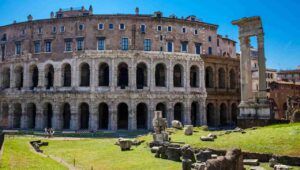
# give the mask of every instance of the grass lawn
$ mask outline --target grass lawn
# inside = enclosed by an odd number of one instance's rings
[[[99,169],[103,170],[108,169],[176,169],[181,169],[181,163],[155,158],[146,144],[152,140],[152,136],[148,135],[142,136],[141,139],[145,139],[146,142],[136,147],[134,146],[131,151],[126,151],[122,152],[118,146],[114,145],[116,138],[111,135],[107,136],[100,132],[94,136],[99,136],[96,138],[83,138],[64,140],[59,140],[57,137],[49,140],[42,138],[43,141],[48,141],[50,146],[42,147],[46,155],[50,155],[58,157],[71,164],[75,163],[76,167],[80,169]],[[202,131],[201,128],[196,128],[197,132],[192,136],[185,136],[182,130],[178,130],[171,136],[173,141],[184,142],[200,148],[208,148],[227,149],[235,147],[239,147],[246,151],[266,153],[273,153],[283,155],[300,156],[300,124],[275,125],[256,129],[257,130],[246,130],[246,134],[237,133],[233,133],[226,135],[220,136],[213,142],[204,142],[200,141],[199,137],[211,133],[224,133],[224,131],[216,131],[212,132],[206,131]],[[46,169],[64,169],[59,164],[49,158],[45,158],[30,151],[28,141],[37,139],[37,137],[27,136],[17,136],[14,138],[6,138],[1,168],[6,169],[41,169],[41,164]],[[268,169],[268,164],[262,164],[262,166]],[[131,135],[140,134],[135,132],[130,132]],[[88,137],[89,135],[84,136]]]

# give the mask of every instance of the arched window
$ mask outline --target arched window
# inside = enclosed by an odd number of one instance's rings
[[[214,77],[213,79],[214,75],[213,70],[211,67],[207,67],[205,70],[205,80],[206,88],[214,88]]]
[[[68,103],[64,103],[63,106],[62,110],[63,124],[63,129],[70,129],[70,127],[71,113],[70,104]]]
[[[225,74],[225,70],[222,68],[221,67],[218,71],[219,88],[221,89],[224,89],[225,87],[225,77],[226,79]]]
[[[118,115],[117,118],[118,116],[117,121],[117,125],[118,129],[128,129],[128,108],[127,104],[123,103],[120,103],[118,106],[117,111]]]
[[[90,86],[90,68],[89,64],[85,63],[82,63],[80,66],[80,86],[82,87],[86,87]]]
[[[24,79],[23,75],[24,77],[23,68],[22,66],[17,66],[19,67],[16,67],[14,71],[15,75],[15,87],[20,90],[23,86],[23,79]]]
[[[147,117],[148,113],[147,115],[148,111],[147,106],[145,103],[140,103],[137,105],[136,112],[137,128],[140,129],[147,129]]]
[[[122,87],[121,88],[121,89],[125,89],[126,86],[128,86],[129,77],[128,76],[128,65],[125,63],[120,63],[118,66],[118,86]]]
[[[52,104],[48,103],[45,103],[44,106],[44,114],[43,112],[44,118],[44,124],[46,128],[52,128],[52,124],[53,112]]]
[[[30,129],[34,129],[36,126],[36,105],[33,103],[30,103],[28,104],[27,105],[28,122],[28,128]]]
[[[2,73],[2,88],[7,89],[5,88],[10,88],[10,68],[3,68]]]
[[[109,117],[109,109],[107,104],[105,103],[100,103],[99,106],[99,127],[98,125],[99,129],[108,129]]]
[[[226,126],[228,122],[228,120],[227,107],[225,103],[222,103],[220,106],[220,123],[222,126]]]
[[[194,88],[197,87],[199,87],[199,68],[196,66],[192,66],[190,69],[190,86]]]
[[[174,87],[183,87],[183,68],[180,64],[176,64],[174,67],[173,74],[173,81]]]
[[[236,75],[234,70],[232,68],[230,71],[230,89],[235,89],[236,87]]]
[[[81,103],[80,106],[80,129],[88,129],[89,127],[89,114],[90,116],[89,109],[89,105],[86,103]]]
[[[178,120],[178,121],[182,122],[183,113],[183,109],[184,107],[182,103],[176,103],[174,106],[174,120]]]
[[[45,85],[46,89],[51,89],[49,88],[53,87],[54,83],[54,69],[53,65],[49,64],[45,67]]]
[[[137,65],[136,72],[136,81],[137,89],[144,89],[142,88],[147,86],[147,67],[145,63],[140,63]]]
[[[98,76],[99,80],[99,86],[109,86],[109,65],[106,63],[101,63],[99,66],[99,71],[98,75],[99,77]]]
[[[214,126],[215,124],[214,125],[215,116],[215,112],[214,105],[212,103],[208,103],[210,104],[207,104],[207,109],[206,107],[207,113],[207,125],[210,126]]]
[[[166,109],[167,111],[166,106],[164,103],[158,103],[156,106],[156,110],[159,111],[163,112],[162,113],[162,117],[164,118],[168,118],[167,117]]]
[[[72,81],[71,72],[71,65],[69,64],[64,64],[62,68],[62,72],[63,86],[66,87],[70,87],[71,85],[71,79]]]
[[[35,65],[31,65],[30,68],[29,72],[30,70],[29,76],[30,74],[30,81],[31,79],[30,84],[30,88],[33,89],[37,87],[38,85],[39,75],[39,71],[37,66]]]
[[[156,65],[155,74],[155,83],[157,87],[166,87],[166,68],[164,64],[162,63],[160,63]]]

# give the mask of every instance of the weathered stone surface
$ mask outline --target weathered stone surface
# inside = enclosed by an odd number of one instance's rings
[[[205,162],[209,159],[211,159],[212,152],[208,150],[203,150],[205,151],[200,151],[200,152],[196,154],[196,157],[197,161],[201,162]]]
[[[244,165],[257,166],[259,165],[259,163],[258,159],[244,159],[243,161]]]
[[[269,161],[269,166],[273,168],[276,164],[278,164],[277,160],[275,158],[271,158]]]
[[[196,163],[192,164],[192,166],[193,170],[205,170],[206,166],[207,165],[203,162],[204,163]]]
[[[181,151],[182,159],[185,160],[189,160],[193,163],[196,162],[194,151],[190,146],[190,145],[185,144],[185,145],[181,147]]]
[[[172,123],[172,127],[178,129],[182,129],[183,127],[182,123],[181,122],[177,120],[173,120]]]
[[[179,148],[172,147],[168,147],[166,151],[166,154],[169,160],[178,161],[180,161],[181,153],[181,149]]]
[[[290,119],[291,123],[295,123],[300,122],[300,109],[296,110],[295,110],[292,115],[291,117],[291,121]]]
[[[213,138],[216,139],[217,137],[217,135],[215,134],[210,133],[210,135],[209,133],[207,137]]]
[[[292,169],[292,168],[286,165],[275,165],[274,168],[274,170],[287,170]]]
[[[222,169],[235,170],[243,170],[243,158],[242,153],[240,149],[232,149],[234,150],[227,151],[226,155],[217,157],[217,159],[210,159],[206,161],[206,170],[218,170]]]
[[[130,150],[132,145],[132,141],[129,139],[120,139],[119,141],[119,145],[122,151]]]
[[[184,128],[184,134],[187,135],[193,135],[193,125],[185,125]]]
[[[151,152],[154,153],[156,153],[159,149],[159,147],[155,146],[151,148]]]
[[[214,138],[213,137],[201,136],[200,139],[202,141],[214,141]]]

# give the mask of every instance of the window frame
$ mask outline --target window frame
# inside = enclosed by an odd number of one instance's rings
[[[97,41],[97,51],[102,51],[106,50],[106,47],[105,38],[98,38]],[[103,41],[103,49],[99,49],[99,42],[102,41]]]
[[[38,54],[41,53],[41,42],[39,39],[38,41],[34,41],[34,54]],[[37,47],[36,45],[38,44],[38,49],[39,49],[38,52],[36,47]]]
[[[65,26],[63,25],[61,26],[60,27],[60,33],[66,32],[65,31]],[[62,30],[62,28],[63,28],[63,29]]]
[[[181,42],[181,52],[184,53],[188,53],[188,42]],[[185,47],[186,49],[187,50],[183,51],[183,45],[185,44],[187,46]]]
[[[83,31],[85,29],[85,25],[84,24],[80,24],[79,23],[78,28],[79,31]],[[82,29],[81,27],[82,25]]]
[[[50,40],[46,40],[45,43],[45,50],[44,48],[45,52],[46,53],[51,53],[52,51],[52,42]],[[49,45],[49,46],[48,47],[48,45]]]
[[[114,25],[115,24],[111,23],[109,25],[109,30],[114,30]],[[112,25],[112,29],[111,27]]]
[[[127,37],[122,37],[121,40],[121,50],[124,51],[128,51],[129,49],[129,38]],[[123,42],[127,42],[127,44],[123,44]],[[128,41],[122,41],[126,39]],[[123,47],[127,47],[128,48],[123,48]]]
[[[56,26],[52,26],[52,28],[51,32],[53,33],[57,33],[57,29]]]
[[[144,44],[143,42],[144,47],[144,51],[151,51],[152,49],[152,44],[151,39],[147,38],[148,39],[144,39]]]
[[[173,28],[172,30],[172,26],[168,26],[167,29],[168,32],[172,32]],[[170,31],[169,29],[170,27]]]
[[[104,23],[98,23],[98,30],[104,30]],[[102,28],[100,28],[100,25],[102,25]]]
[[[119,30],[123,30],[127,29],[126,28],[126,27],[124,23],[120,23],[119,26]],[[121,27],[121,25],[123,25],[123,29]]]
[[[72,40],[71,39],[69,40],[65,40],[65,47],[64,52],[72,52],[73,51],[72,46]],[[68,50],[67,45],[69,42],[70,44],[70,50]]]
[[[198,29],[194,29],[194,35],[198,35],[199,34]],[[197,33],[196,34],[196,32],[197,32]]]
[[[182,33],[184,34],[187,33],[187,28],[186,27],[182,27],[181,32]]]
[[[84,51],[84,38],[77,38],[76,41],[76,51]],[[80,47],[81,47],[79,50],[78,46],[79,48],[79,43],[78,44],[79,40],[81,43],[80,42],[81,46]]]
[[[141,24],[140,27],[140,32],[142,33],[146,33],[146,28],[147,30],[146,24]],[[144,27],[144,30],[142,30],[142,27]]]
[[[15,54],[17,55],[21,55],[22,51],[22,45],[20,41],[16,41],[18,42],[15,42]]]
[[[157,31],[162,31],[162,26],[161,25],[157,25]],[[158,29],[160,26],[160,30]]]
[[[174,42],[172,41],[168,41],[166,44],[166,51],[168,52],[174,52]],[[171,43],[172,50],[170,51],[169,50],[169,43]]]

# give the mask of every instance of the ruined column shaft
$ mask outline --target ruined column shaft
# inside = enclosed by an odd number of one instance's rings
[[[264,49],[264,37],[263,33],[262,33],[257,36],[258,52],[258,58],[259,74],[259,91],[261,92],[266,91],[266,77],[265,72],[266,74],[265,58]],[[259,96],[262,97],[267,97],[265,96]]]

